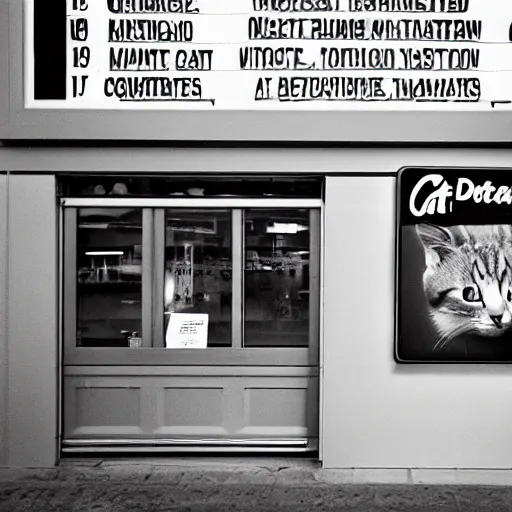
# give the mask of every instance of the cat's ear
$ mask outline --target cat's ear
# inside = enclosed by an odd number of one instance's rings
[[[438,265],[447,255],[451,254],[456,246],[456,242],[453,234],[449,229],[431,224],[426,223],[416,224],[416,231],[425,251],[425,262],[428,268]]]

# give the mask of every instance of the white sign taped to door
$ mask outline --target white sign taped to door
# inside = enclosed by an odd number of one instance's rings
[[[182,349],[183,348],[207,348],[208,332],[208,322],[209,314],[185,313],[171,313],[169,323],[166,332],[166,348]]]
[[[26,0],[25,108],[164,110],[174,109],[201,110],[483,110],[512,109],[512,1],[504,0],[53,0]]]

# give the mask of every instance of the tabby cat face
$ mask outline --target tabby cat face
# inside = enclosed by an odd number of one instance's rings
[[[441,338],[434,348],[440,348],[459,335],[466,333],[471,333],[488,337],[499,336],[512,326],[512,251],[512,226],[456,226],[449,229],[429,224],[419,224],[415,228],[424,248],[426,268],[423,277],[424,290],[431,309],[431,316]]]

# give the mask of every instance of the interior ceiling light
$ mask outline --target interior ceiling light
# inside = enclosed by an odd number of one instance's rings
[[[91,251],[84,253],[88,256],[107,256],[122,255],[125,253],[122,251]]]
[[[277,223],[277,222],[272,225],[268,226],[265,232],[275,234],[295,234],[299,232],[308,230],[308,227],[295,223]]]

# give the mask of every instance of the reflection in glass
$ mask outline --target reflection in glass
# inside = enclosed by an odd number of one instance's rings
[[[208,313],[208,347],[231,347],[232,256],[232,244],[231,213],[226,210],[166,210],[165,263],[165,284],[164,293],[165,329],[166,331],[171,313]]]
[[[77,251],[77,346],[88,347],[124,347],[138,345],[140,341],[142,318],[141,302],[142,294],[142,213],[140,209],[100,208],[86,208],[78,211]]]
[[[310,236],[309,212],[305,210],[254,210],[245,210],[244,224],[245,242],[245,258],[244,291],[245,296],[244,347],[307,347],[309,339],[309,270]]]
[[[197,178],[157,176],[110,175],[102,173],[101,175],[73,176],[61,176],[59,182],[60,194],[67,197],[177,197],[196,197],[200,196],[211,197],[227,196],[244,197],[321,197],[322,179],[317,177],[297,176],[292,177],[276,176],[243,177],[235,175]]]

